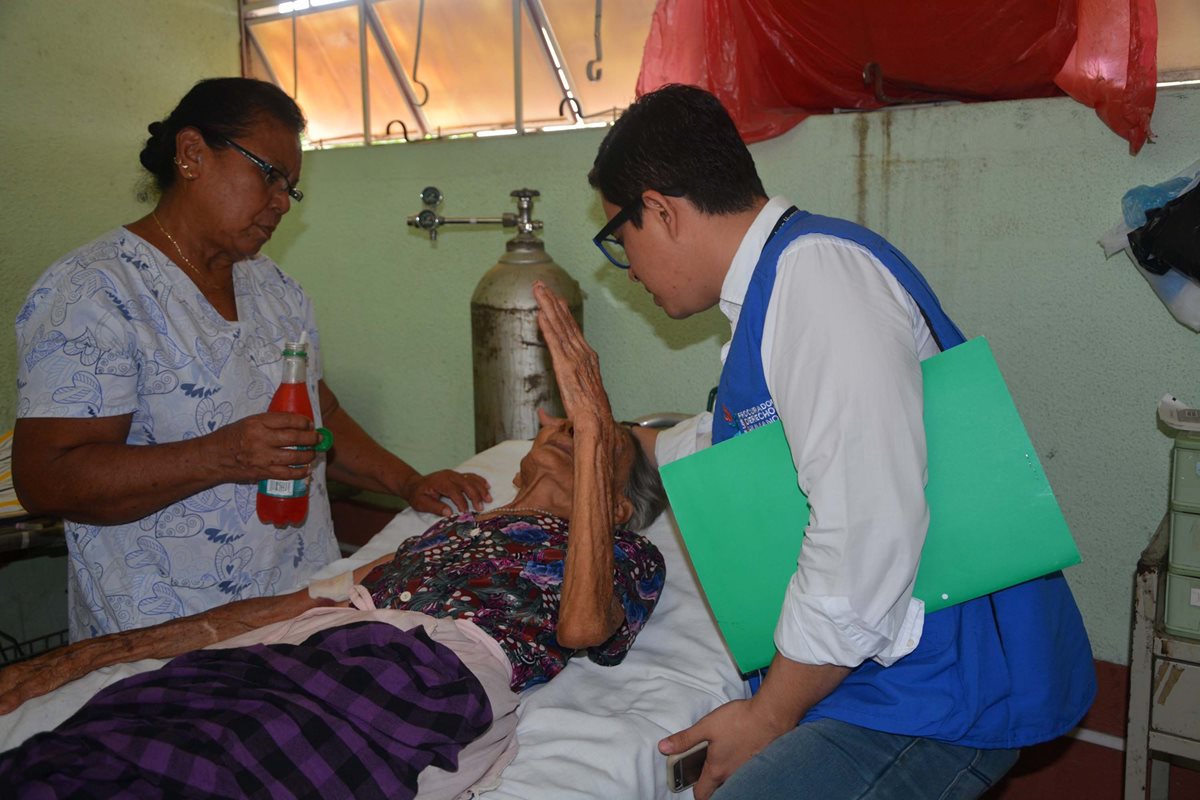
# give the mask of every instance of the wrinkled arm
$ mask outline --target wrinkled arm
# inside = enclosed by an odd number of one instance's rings
[[[562,646],[577,649],[603,643],[617,630],[624,619],[624,611],[616,597],[613,584],[614,476],[618,431],[601,378],[597,355],[584,339],[565,302],[538,281],[534,290],[540,309],[538,320],[552,360],[563,404],[574,429],[574,475],[570,541],[566,556],[556,637]]]
[[[30,698],[38,697],[102,667],[148,658],[170,658],[192,650],[198,649],[280,620],[295,616],[324,602],[309,599],[306,589],[286,595],[238,601],[203,613],[170,621],[153,626],[84,640],[0,670],[0,714],[8,713]]]
[[[279,621],[295,618],[311,608],[329,605],[329,601],[310,598],[306,588],[286,595],[238,601],[194,615],[147,627],[80,641],[0,670],[0,714],[9,713],[25,701],[45,694],[102,667],[149,658],[165,659],[203,648]],[[376,566],[392,560],[392,554],[353,570],[354,581],[359,582]]]
[[[565,647],[579,649],[603,643],[617,630],[624,619],[624,612],[614,592],[613,516],[612,503],[613,452],[616,434],[600,425],[582,427],[577,424],[575,430],[575,472],[573,506],[570,528],[570,545],[567,549],[556,638]]]

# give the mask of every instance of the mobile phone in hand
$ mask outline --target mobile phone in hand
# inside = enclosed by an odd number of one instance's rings
[[[680,792],[693,785],[699,780],[707,754],[708,741],[704,741],[683,752],[668,756],[667,760],[668,782],[668,788],[673,792]]]

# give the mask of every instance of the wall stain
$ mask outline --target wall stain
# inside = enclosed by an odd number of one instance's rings
[[[889,229],[890,217],[889,219],[892,170],[896,162],[892,154],[892,126],[894,114],[885,110],[882,114],[882,124],[884,144],[883,149],[883,155],[881,167],[883,232],[886,234]]]
[[[867,113],[859,113],[856,118],[854,124],[855,135],[858,143],[858,151],[856,169],[856,198],[857,202],[856,221],[861,225],[866,225],[867,181],[867,146],[870,125]]]

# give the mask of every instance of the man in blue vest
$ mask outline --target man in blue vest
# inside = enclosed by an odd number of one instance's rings
[[[732,325],[714,409],[647,442],[660,464],[780,418],[811,510],[802,550],[775,631],[777,653],[758,692],[748,700],[730,702],[658,745],[663,754],[674,754],[707,740],[708,754],[696,798],[967,798],[981,795],[1015,763],[1020,748],[1057,737],[1076,726],[1094,699],[1096,684],[1089,643],[1077,608],[1061,572],[928,615],[911,593],[930,515],[923,492],[927,474],[920,361],[964,340],[916,269],[888,241],[861,226],[800,211],[783,197],[767,197],[749,152],[717,98],[695,87],[673,85],[645,95],[623,114],[601,144],[588,180],[599,191],[609,222],[594,239],[609,258],[645,287],[670,317],[680,319],[717,305]],[[754,531],[731,532],[752,544]]]

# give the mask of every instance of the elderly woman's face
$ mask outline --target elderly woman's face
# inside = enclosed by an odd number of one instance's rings
[[[514,481],[518,486],[529,485],[537,477],[549,477],[569,490],[573,487],[574,473],[574,432],[570,420],[550,416],[539,410],[539,415],[542,425],[528,453],[521,461],[519,474]],[[622,428],[617,442],[614,466],[614,490],[619,496],[628,482],[633,463],[635,443],[628,431]]]
[[[298,136],[277,121],[265,119],[256,124],[246,133],[232,141],[253,156],[272,167],[288,179],[286,184],[273,172],[274,181],[269,181],[262,167],[246,154],[231,146],[213,151],[217,169],[216,195],[212,210],[215,219],[213,233],[219,241],[220,247],[240,259],[255,255],[270,238],[282,218],[290,209],[292,200],[287,191],[289,184],[294,187],[300,179],[301,153]]]

